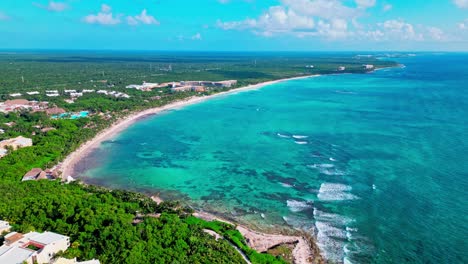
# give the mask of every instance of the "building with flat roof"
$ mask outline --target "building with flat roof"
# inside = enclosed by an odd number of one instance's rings
[[[11,228],[10,223],[6,221],[0,220],[0,235],[5,232],[10,232]]]
[[[5,236],[5,240],[4,245],[0,247],[0,263],[5,264],[12,264],[25,263],[29,264],[38,263],[51,263],[54,257],[58,252],[67,250],[70,245],[70,238],[56,233],[50,232],[39,233],[35,232],[30,232],[26,234],[16,233],[18,232],[13,232]]]

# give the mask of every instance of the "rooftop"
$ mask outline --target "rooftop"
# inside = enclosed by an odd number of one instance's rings
[[[69,237],[55,233],[51,232],[45,232],[43,233],[42,233],[30,238],[31,241],[37,242],[45,245],[53,243],[61,240],[68,239],[69,239]]]

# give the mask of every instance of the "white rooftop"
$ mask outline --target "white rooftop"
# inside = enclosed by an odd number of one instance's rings
[[[51,232],[45,232],[41,234],[39,234],[30,238],[33,241],[38,242],[42,244],[47,245],[64,239],[68,239],[69,237],[55,233]]]
[[[0,263],[5,264],[21,264],[32,255],[34,254],[34,251],[18,247],[3,246],[1,247],[0,248]]]
[[[0,221],[0,228],[5,227],[9,227],[9,225],[10,227],[9,222],[1,220]]]

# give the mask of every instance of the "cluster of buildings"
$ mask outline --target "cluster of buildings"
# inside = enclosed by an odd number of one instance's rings
[[[8,152],[8,148],[12,148],[10,149],[16,150],[20,148],[29,147],[33,145],[32,139],[20,136],[15,138],[0,141],[0,158],[4,157]]]
[[[84,89],[80,91],[76,90],[65,90],[63,91],[63,95],[69,95],[72,100],[82,96],[87,93],[95,93],[96,91],[97,90],[89,89]],[[114,91],[100,90],[96,92],[99,93],[109,95],[116,97],[129,98],[130,96],[124,93]],[[61,96],[60,92],[57,90],[46,90],[44,94],[48,97],[57,97]],[[11,97],[20,97],[24,94],[20,93],[13,93],[8,95]],[[37,91],[29,91],[31,92],[26,92],[27,95],[37,95],[41,93]]]
[[[131,89],[135,89],[143,91],[150,91],[156,88],[165,88],[169,87],[173,92],[183,92],[187,91],[204,92],[211,88],[230,88],[237,84],[237,80],[226,80],[224,81],[220,81],[216,82],[210,81],[188,81],[172,82],[160,83],[162,84],[154,83],[149,83],[145,82],[141,85],[136,85],[134,84],[126,86],[126,88]]]
[[[8,100],[4,102],[0,102],[0,112],[6,113],[14,111],[25,110],[38,111],[42,111],[48,108],[48,102],[29,101],[24,99],[16,99],[12,100]]]
[[[52,232],[46,232],[42,233],[36,232],[31,232],[24,234],[11,231],[11,227],[7,221],[0,221],[0,235],[4,233],[10,232],[4,236],[4,242],[2,246],[0,246],[0,263],[5,264],[21,264],[25,263],[30,264],[36,263],[67,264],[73,264],[77,263],[86,264],[99,264],[99,260],[94,260],[82,262],[77,262],[75,258],[73,260],[55,257],[58,253],[66,251],[70,246],[70,237]]]
[[[131,97],[127,94],[121,92],[113,91],[102,90],[98,90],[97,92],[98,94],[102,94],[118,98],[129,98]]]

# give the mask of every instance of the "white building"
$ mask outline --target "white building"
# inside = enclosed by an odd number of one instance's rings
[[[67,250],[70,245],[70,238],[62,235],[51,232],[46,232],[42,233],[32,232],[23,235],[22,233],[13,232],[5,236],[5,240],[4,245],[0,247],[0,263],[5,264],[12,264],[25,263],[29,264],[38,263],[50,263],[54,257],[58,252]]]
[[[76,90],[64,90],[65,93],[76,93]]]
[[[27,92],[28,95],[37,95],[40,93],[37,91],[30,91],[32,92]]]
[[[127,89],[135,89],[143,91],[148,91],[154,88],[160,87],[158,83],[151,83],[143,82],[143,84],[141,85],[136,85],[134,84],[126,86]]]
[[[58,90],[46,90],[46,93],[52,93],[53,94],[58,93]]]
[[[21,93],[14,93],[9,95],[12,97],[18,97],[22,95]]]
[[[91,93],[96,91],[94,90],[84,89],[82,92],[85,93]]]
[[[95,259],[87,261],[78,262],[75,257],[75,259],[71,259],[59,258],[52,264],[100,264],[100,261]]]
[[[72,97],[79,97],[83,96],[83,93],[75,92],[71,92],[70,95]]]
[[[0,235],[5,232],[10,232],[11,227],[9,223],[9,222],[1,220],[0,221]]]

